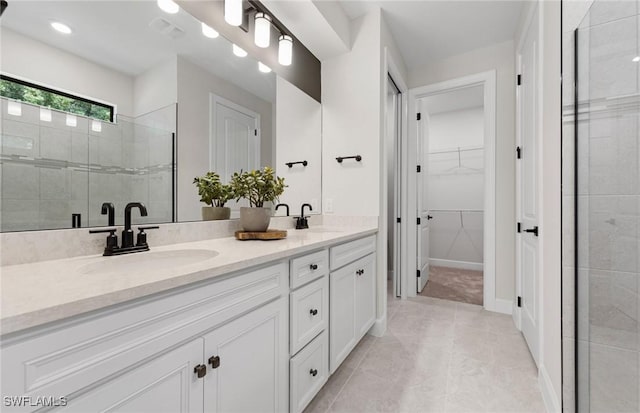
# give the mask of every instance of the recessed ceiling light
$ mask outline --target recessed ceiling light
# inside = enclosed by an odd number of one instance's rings
[[[258,62],[258,68],[260,72],[265,73],[269,73],[273,70],[271,68],[261,62]]]
[[[60,22],[51,22],[51,27],[57,31],[64,34],[70,34],[72,33],[72,29],[67,25]]]
[[[247,56],[247,52],[245,50],[234,44],[232,46],[234,54],[239,57],[245,57]]]
[[[157,4],[160,9],[167,13],[171,14],[175,14],[179,12],[180,8],[178,4],[177,4],[172,0],[157,0]]]
[[[640,62],[640,56],[637,56],[633,58],[632,61],[635,62]]]
[[[206,24],[201,22],[202,32],[205,37],[212,38],[217,38],[220,34],[215,30]]]

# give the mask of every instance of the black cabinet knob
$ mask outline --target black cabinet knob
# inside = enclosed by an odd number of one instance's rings
[[[310,267],[311,270],[316,270],[318,269],[318,265],[316,264],[311,264]]]
[[[206,366],[201,364],[195,366],[194,371],[198,378],[203,378],[206,374]]]
[[[310,312],[311,315],[313,316],[317,315],[318,311],[317,309],[311,309]]]
[[[310,372],[310,376],[311,374],[314,378],[317,375],[318,371],[317,369],[311,369]]]
[[[356,271],[356,273],[359,277],[360,276],[364,274],[364,269],[360,269]]]
[[[214,370],[220,366],[220,357],[218,356],[213,356],[208,359],[208,362]]]

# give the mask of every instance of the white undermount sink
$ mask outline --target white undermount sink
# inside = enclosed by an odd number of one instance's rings
[[[180,267],[197,263],[211,259],[220,254],[216,251],[201,249],[187,249],[183,250],[156,251],[137,253],[128,255],[105,257],[99,261],[84,265],[79,270],[80,273],[86,275],[97,275],[126,272],[155,271],[170,268]]]

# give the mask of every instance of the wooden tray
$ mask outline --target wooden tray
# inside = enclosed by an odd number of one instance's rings
[[[235,238],[239,240],[274,240],[283,239],[287,237],[287,230],[282,230],[270,229],[265,232],[258,232],[236,231],[235,234]]]

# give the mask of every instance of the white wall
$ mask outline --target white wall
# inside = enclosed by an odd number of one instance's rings
[[[202,204],[193,183],[194,177],[202,175],[209,170],[209,147],[210,93],[215,94],[247,108],[261,115],[261,165],[272,165],[272,104],[230,83],[225,81],[182,58],[178,58],[177,66],[178,84],[177,92],[179,109],[178,122],[177,147],[177,185],[178,221],[186,221],[201,220],[201,210]]]
[[[484,142],[484,112],[482,107],[481,107],[430,114],[429,125],[429,151],[436,151],[452,149],[459,147],[481,147]]]
[[[177,73],[177,55],[169,60],[155,66],[143,73],[135,77],[133,86],[134,106],[134,116],[140,116],[167,106],[176,103],[178,98],[177,87],[178,74]]]
[[[322,61],[323,151],[323,212],[341,215],[379,215],[380,205],[380,153],[382,110],[380,58],[380,28],[381,14],[379,9],[351,22],[351,34],[353,43],[351,52]],[[347,160],[340,164],[336,160],[336,156],[350,156],[361,155],[362,161]]]
[[[133,103],[133,78],[127,75],[104,67],[62,50],[53,47],[0,26],[0,70],[3,74],[12,75],[28,81],[90,99],[116,105],[118,113],[130,116],[134,116]]]
[[[310,203],[313,209],[312,214],[321,214],[321,195],[322,171],[321,158],[322,142],[321,131],[322,109],[321,104],[283,78],[278,77],[276,84],[276,133],[275,138],[276,148],[275,169],[278,176],[286,178],[284,183],[288,185],[279,202],[289,204],[291,215],[299,215],[300,208],[303,203]],[[307,167],[298,164],[290,168],[284,163],[304,160],[308,162]],[[277,215],[282,215],[286,212],[280,209]]]
[[[515,130],[515,81],[514,42],[509,41],[432,63],[424,67],[409,71],[409,87],[418,87],[495,69],[497,73],[496,168],[496,216],[500,218],[496,220],[496,299],[514,300],[515,280]]]

